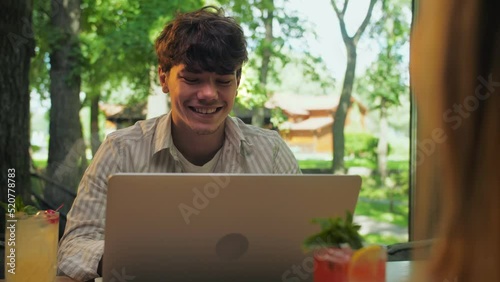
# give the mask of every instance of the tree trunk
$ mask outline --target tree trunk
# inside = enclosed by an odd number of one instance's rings
[[[34,53],[35,42],[32,27],[32,20],[33,2],[28,0],[2,0],[0,4],[0,101],[0,159],[0,177],[1,189],[0,202],[8,203],[8,197],[21,195],[26,203],[30,190],[30,157],[29,153],[30,139],[30,107],[29,78],[30,60]],[[4,230],[5,219],[3,209],[0,218],[0,230]]]
[[[71,206],[73,198],[63,190],[76,191],[81,176],[82,168],[86,165],[85,150],[85,143],[83,138],[79,112],[81,108],[80,93],[81,78],[80,73],[80,48],[78,39],[80,26],[80,0],[70,0],[66,1],[52,0],[51,25],[56,38],[51,46],[50,61],[51,66],[50,73],[51,82],[50,87],[51,106],[50,113],[50,128],[49,153],[47,169],[48,177],[54,182],[47,184],[44,193],[45,199],[49,206],[56,207],[64,203],[63,214],[67,212]],[[65,225],[62,221],[61,228]]]
[[[354,82],[357,56],[356,49],[360,38],[367,26],[370,20],[374,6],[377,0],[370,0],[369,8],[365,17],[360,26],[352,37],[348,35],[346,24],[344,18],[349,2],[349,0],[344,1],[342,9],[339,9],[336,0],[330,0],[330,1],[339,20],[339,24],[343,40],[346,47],[347,56],[347,64],[344,78],[343,87],[337,110],[334,115],[334,122],[332,127],[333,135],[333,145],[334,149],[333,164],[333,174],[345,173],[344,158],[344,150],[345,146],[344,131],[345,122],[348,110],[350,106],[351,95]]]
[[[91,142],[92,156],[94,156],[101,143],[99,135],[99,107],[100,95],[95,93],[94,94],[91,99],[90,116]]]
[[[377,161],[381,184],[385,186],[386,182],[387,172],[387,166],[388,144],[387,136],[388,132],[387,107],[385,105],[384,98],[382,100],[380,110],[380,130],[378,143],[377,148]]]
[[[272,53],[272,43],[274,39],[273,32],[273,19],[274,1],[270,1],[271,8],[267,9],[267,14],[264,19],[265,31],[265,36],[263,44],[262,63],[260,70],[259,80],[263,93],[267,98],[267,80],[270,64]],[[255,110],[252,119],[252,125],[262,127],[264,123],[265,118],[265,114],[264,103]]]
[[[345,146],[344,131],[346,118],[351,102],[351,96],[354,82],[357,56],[356,46],[353,42],[349,42],[346,46],[348,56],[342,91],[337,109],[333,115],[334,121],[332,128],[333,134],[333,147],[334,152],[333,163],[333,174],[345,174],[344,161]]]
[[[380,178],[380,183],[383,188],[389,191],[388,195],[389,205],[389,212],[394,212],[394,195],[397,188],[397,184],[392,183],[388,187],[387,178],[388,173],[387,168],[388,146],[387,136],[388,132],[387,108],[386,103],[384,98],[382,98],[380,109],[379,121],[380,125],[380,130],[378,143],[377,148],[377,159],[378,171]]]

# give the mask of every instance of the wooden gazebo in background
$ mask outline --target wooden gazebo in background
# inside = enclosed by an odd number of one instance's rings
[[[330,95],[312,96],[308,96],[292,94],[275,94],[265,106],[269,108],[280,107],[284,113],[288,117],[288,121],[281,127],[280,133],[291,147],[299,147],[302,152],[309,153],[317,152],[326,153],[331,153],[333,149],[333,135],[332,131],[333,117],[337,108],[338,98]],[[357,98],[351,97],[351,106],[348,111],[346,122],[346,128],[355,126],[362,130],[366,129],[365,118],[366,120],[367,108]],[[359,115],[354,115],[353,110],[357,108],[359,111]]]

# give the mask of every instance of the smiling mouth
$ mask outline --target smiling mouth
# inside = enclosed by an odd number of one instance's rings
[[[204,108],[193,107],[189,107],[193,112],[201,114],[207,114],[205,115],[212,114],[219,112],[222,108],[222,107]]]

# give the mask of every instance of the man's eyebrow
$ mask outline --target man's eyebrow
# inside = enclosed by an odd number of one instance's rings
[[[206,72],[205,71],[199,68],[185,67],[178,72],[181,74],[187,73],[196,74],[200,74],[204,72]],[[222,71],[218,72],[214,72],[218,75],[235,75],[236,73],[236,71]]]
[[[186,67],[184,68],[179,72],[183,73],[187,72],[197,74],[199,74],[203,72],[202,70],[197,68],[192,68]]]
[[[236,73],[236,71],[231,71],[233,72],[216,72],[217,75],[235,75]]]

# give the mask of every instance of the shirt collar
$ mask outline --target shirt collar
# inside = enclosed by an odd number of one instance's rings
[[[173,144],[171,136],[171,112],[169,112],[169,113],[163,116],[159,117],[159,120],[157,124],[156,129],[154,140],[154,146],[153,155],[162,150],[166,149],[171,148]]]
[[[225,123],[225,142],[227,142],[231,145],[235,147],[237,152],[240,153],[243,146],[247,153],[252,149],[253,145],[250,141],[246,139],[237,121],[237,118],[227,116]],[[223,145],[226,146],[226,144]]]
[[[246,139],[242,131],[235,118],[230,117],[228,116],[225,121],[225,143],[223,146],[231,145],[235,147],[237,152],[239,153],[241,152],[241,148],[245,143],[245,150],[248,151],[252,148],[253,144]],[[167,149],[173,147],[173,142],[171,136],[171,111],[169,113],[158,118],[158,121],[155,134],[154,141],[154,146],[153,155],[162,150]]]

